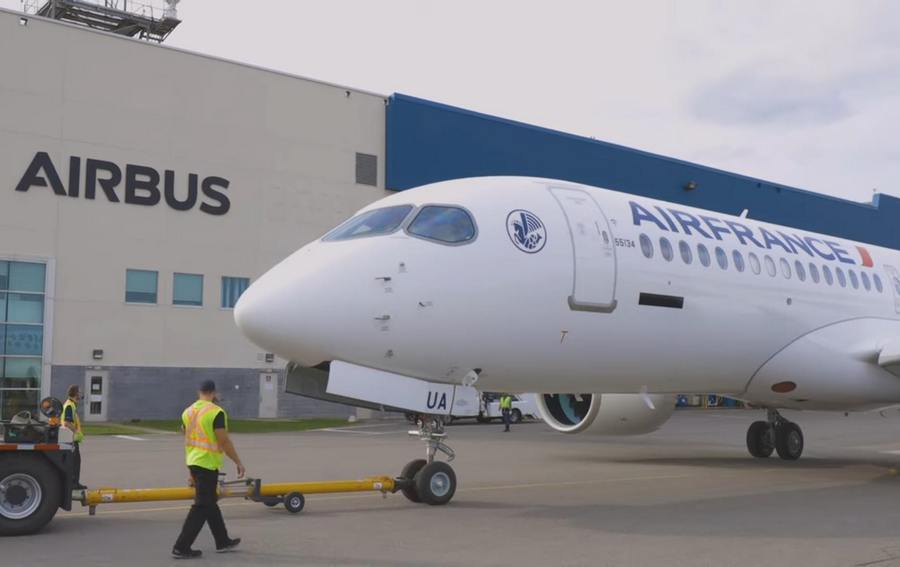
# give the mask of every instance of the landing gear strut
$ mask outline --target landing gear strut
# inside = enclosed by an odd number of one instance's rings
[[[768,458],[775,450],[783,460],[798,460],[803,451],[804,443],[802,431],[798,425],[782,417],[778,411],[773,409],[767,409],[767,421],[756,421],[749,427],[746,440],[748,450],[752,456],[759,458]]]
[[[419,415],[416,420],[417,430],[409,431],[410,435],[419,437],[426,445],[426,459],[417,459],[410,462],[404,467],[398,480],[401,492],[412,502],[434,505],[443,505],[448,503],[455,493],[457,482],[455,473],[447,462],[435,461],[435,456],[440,452],[446,454],[448,463],[455,458],[455,453],[445,442],[444,421],[442,416]]]

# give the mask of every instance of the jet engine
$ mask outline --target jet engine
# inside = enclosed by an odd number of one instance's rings
[[[669,419],[675,408],[675,395],[671,394],[537,394],[537,405],[542,418],[552,429],[564,433],[588,433],[596,435],[635,435],[649,433],[656,430]]]

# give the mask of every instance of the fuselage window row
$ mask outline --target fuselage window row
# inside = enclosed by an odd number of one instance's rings
[[[869,274],[863,270],[858,273],[852,269],[847,269],[846,273],[840,266],[833,269],[826,265],[821,267],[812,262],[805,264],[800,260],[796,260],[793,265],[785,258],[774,259],[769,255],[764,255],[762,262],[756,253],[751,252],[747,254],[746,262],[742,252],[734,249],[731,255],[732,264],[739,273],[745,272],[748,264],[753,274],[760,276],[764,262],[767,275],[774,278],[780,270],[785,279],[791,279],[795,273],[798,281],[805,282],[808,278],[815,284],[822,282],[832,287],[836,282],[842,288],[851,287],[856,290],[862,288],[867,291],[885,292],[883,282],[878,274]],[[694,253],[690,243],[681,239],[678,243],[678,249],[682,262],[686,265],[693,265]],[[653,240],[646,234],[642,233],[639,237],[640,248],[645,259],[653,259],[655,252]],[[667,237],[659,237],[660,254],[666,262],[671,262],[675,256],[673,244]],[[704,267],[709,267],[712,263],[712,256],[706,245],[698,242],[696,252],[699,263]],[[729,270],[729,256],[726,250],[721,247],[715,247],[714,252],[718,266],[723,270]]]

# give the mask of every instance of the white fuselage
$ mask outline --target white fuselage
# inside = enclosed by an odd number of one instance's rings
[[[417,207],[397,230],[389,234],[309,243],[255,282],[240,300],[235,317],[243,332],[261,347],[304,366],[334,359],[436,382],[458,383],[476,371],[480,390],[585,393],[726,393],[770,407],[853,409],[900,403],[900,379],[870,360],[886,342],[900,338],[900,252],[593,187],[534,178],[474,178],[434,184],[387,197],[360,212],[407,204]],[[477,225],[477,235],[465,243],[449,245],[411,235],[404,229],[427,204],[464,207]],[[518,243],[513,225],[519,217],[529,228]],[[710,265],[701,263],[700,245],[710,252]],[[642,249],[642,237],[653,245],[651,258]],[[719,265],[716,247],[726,254],[726,268]],[[826,266],[834,281],[829,285],[823,276]],[[673,254],[664,254],[667,240]]]

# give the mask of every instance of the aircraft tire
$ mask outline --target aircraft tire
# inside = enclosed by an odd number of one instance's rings
[[[415,476],[415,485],[419,496],[424,503],[431,505],[445,505],[451,500],[455,493],[457,482],[455,473],[449,464],[439,461],[433,461],[422,468]]]
[[[748,429],[746,440],[748,450],[753,457],[760,458],[767,458],[772,455],[775,448],[770,431],[771,425],[766,421],[757,421],[752,423]]]
[[[786,422],[776,426],[775,431],[775,448],[780,458],[784,460],[798,460],[802,454],[804,446],[804,438],[800,427],[796,424],[792,422]]]
[[[416,459],[406,464],[402,470],[400,478],[410,482],[400,490],[405,497],[412,502],[417,503],[421,503],[422,501],[417,490],[415,480],[416,475],[428,462],[424,459]]]

